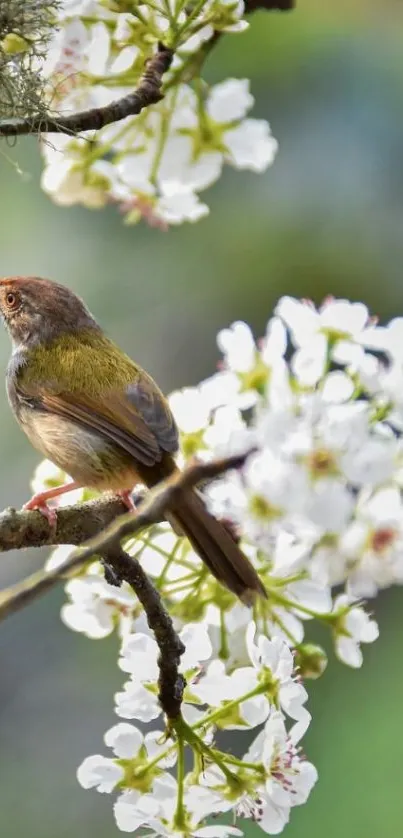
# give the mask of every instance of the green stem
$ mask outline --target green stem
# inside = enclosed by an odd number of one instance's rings
[[[176,13],[172,14],[172,10],[171,9],[169,0],[163,0],[163,5],[165,13],[169,21],[171,27],[175,29],[176,19]]]
[[[157,586],[160,587],[165,581],[166,576],[169,569],[172,563],[176,558],[180,544],[178,540],[174,546],[173,550],[169,555],[160,575],[156,581]]]
[[[319,613],[309,608],[298,603],[288,599],[282,595],[272,592],[272,596],[275,600],[275,603],[283,606],[288,609],[297,610],[315,619],[324,623],[329,623],[329,621],[333,620],[333,615]]]
[[[172,49],[175,50],[177,49],[179,45],[183,35],[189,28],[191,24],[199,15],[206,4],[206,0],[197,0],[192,10],[188,16],[186,21],[180,26],[176,33],[176,36],[172,44]]]
[[[177,773],[177,782],[178,788],[176,809],[173,822],[175,827],[179,830],[183,830],[185,826],[185,812],[183,799],[184,795],[185,765],[185,760],[184,756],[185,750],[185,741],[181,734],[181,731],[178,731],[178,741],[177,746],[178,750]]]
[[[291,642],[293,647],[297,647],[298,642],[293,634],[288,630],[283,621],[274,611],[273,613],[273,622],[277,623],[277,624],[285,635],[288,637]]]
[[[226,762],[237,767],[250,769],[260,774],[262,770],[262,766],[258,765],[255,763],[250,763],[243,760],[237,758],[230,754],[225,754],[225,760]]]
[[[195,733],[194,727],[189,726],[184,720],[182,716],[173,723],[179,739],[182,736],[191,747],[209,758],[210,761],[218,765],[231,785],[238,785],[238,777],[226,766],[222,753],[211,748]]]
[[[181,716],[172,722],[172,729],[176,732],[178,740],[159,753],[154,759],[148,762],[136,772],[136,776],[140,777],[145,774],[173,751],[177,748],[180,749],[185,741],[200,753],[204,754],[207,756],[220,767],[231,783],[237,782],[237,778],[232,773],[225,765],[222,758],[218,756],[214,749],[209,748],[197,734],[197,730],[213,723],[246,700],[266,692],[268,684],[264,682],[237,699],[228,702],[222,707],[208,714],[192,726],[189,726]],[[235,757],[225,755],[225,759],[235,765],[238,764]],[[252,764],[241,763],[247,767],[252,767]]]
[[[267,683],[263,682],[248,692],[238,698],[228,702],[222,707],[208,714],[193,725],[193,730],[196,730],[213,723],[222,716],[224,716],[233,709],[238,707],[243,702],[258,695],[265,693],[268,687]]]
[[[222,660],[227,660],[229,656],[228,637],[225,622],[225,615],[223,609],[220,609],[220,647],[218,655]]]

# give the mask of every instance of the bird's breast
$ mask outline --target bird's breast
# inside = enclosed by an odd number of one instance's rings
[[[130,455],[98,434],[83,428],[72,422],[61,417],[34,409],[20,403],[16,412],[19,423],[33,446],[81,485],[100,490],[114,490],[132,488],[139,480],[134,460]]]

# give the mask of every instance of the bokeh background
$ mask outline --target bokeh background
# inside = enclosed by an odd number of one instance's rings
[[[251,77],[256,100],[255,116],[268,118],[281,147],[275,165],[263,176],[230,171],[206,196],[212,211],[209,219],[165,234],[142,226],[127,229],[113,210],[57,209],[39,189],[40,161],[34,137],[0,154],[0,274],[28,273],[53,277],[79,291],[112,335],[155,376],[166,391],[211,374],[217,361],[216,331],[236,318],[247,319],[260,335],[277,298],[284,293],[319,299],[330,293],[364,301],[383,318],[402,314],[403,210],[403,5],[400,0],[299,1],[297,10],[288,14],[255,14],[246,35],[228,37],[210,58],[206,75],[213,82],[229,76]],[[63,628],[58,617],[64,592],[60,589],[0,626],[0,832],[18,838],[117,837],[109,798],[81,790],[75,780],[75,768],[87,754],[102,751],[102,734],[114,723],[113,694],[123,681],[116,665],[116,640],[90,641]],[[395,589],[373,603],[381,628],[380,640],[365,652],[365,665],[360,673],[349,671],[333,660],[321,681],[308,684],[313,722],[304,744],[309,757],[319,769],[320,780],[307,806],[294,810],[286,838],[394,838],[403,834],[403,673],[402,662],[403,591]],[[29,496],[29,478],[38,458],[12,420],[4,395],[0,402],[0,507],[20,504]],[[0,587],[40,566],[44,555],[28,552],[0,558]],[[7,337],[0,333],[0,356],[4,367],[9,353]],[[24,175],[16,173],[12,161],[17,161]],[[252,825],[249,836],[259,833]]]

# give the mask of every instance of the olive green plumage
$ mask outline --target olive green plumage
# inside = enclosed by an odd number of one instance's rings
[[[178,448],[178,432],[167,401],[151,377],[106,337],[81,300],[69,289],[46,280],[29,277],[11,277],[0,281],[0,309],[13,342],[14,349],[7,371],[7,387],[10,404],[21,426],[34,446],[71,476],[77,484],[101,490],[128,491],[139,481],[151,487],[175,471],[176,467],[173,457]],[[196,492],[187,490],[175,503],[168,517],[190,540],[194,548],[216,577],[246,602],[250,602],[256,593],[266,594],[255,571],[225,528],[207,511],[201,498]]]
[[[62,333],[46,345],[36,344],[29,349],[29,363],[26,368],[21,370],[21,382],[28,385],[41,382],[57,381],[58,386],[72,392],[89,392],[92,396],[102,395],[105,389],[124,388],[138,379],[142,371],[133,361],[108,338],[93,328],[84,328],[78,333]],[[143,372],[144,381],[149,377]]]

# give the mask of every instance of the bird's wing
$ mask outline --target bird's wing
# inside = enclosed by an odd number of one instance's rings
[[[130,384],[126,391],[110,390],[100,398],[92,398],[86,394],[71,392],[58,392],[50,387],[44,392],[41,387],[29,385],[20,389],[19,397],[33,408],[58,415],[94,432],[114,443],[132,455],[135,460],[146,466],[151,466],[161,461],[164,452],[174,453],[178,448],[177,432],[174,420],[168,405],[153,381],[147,375],[145,380]]]

